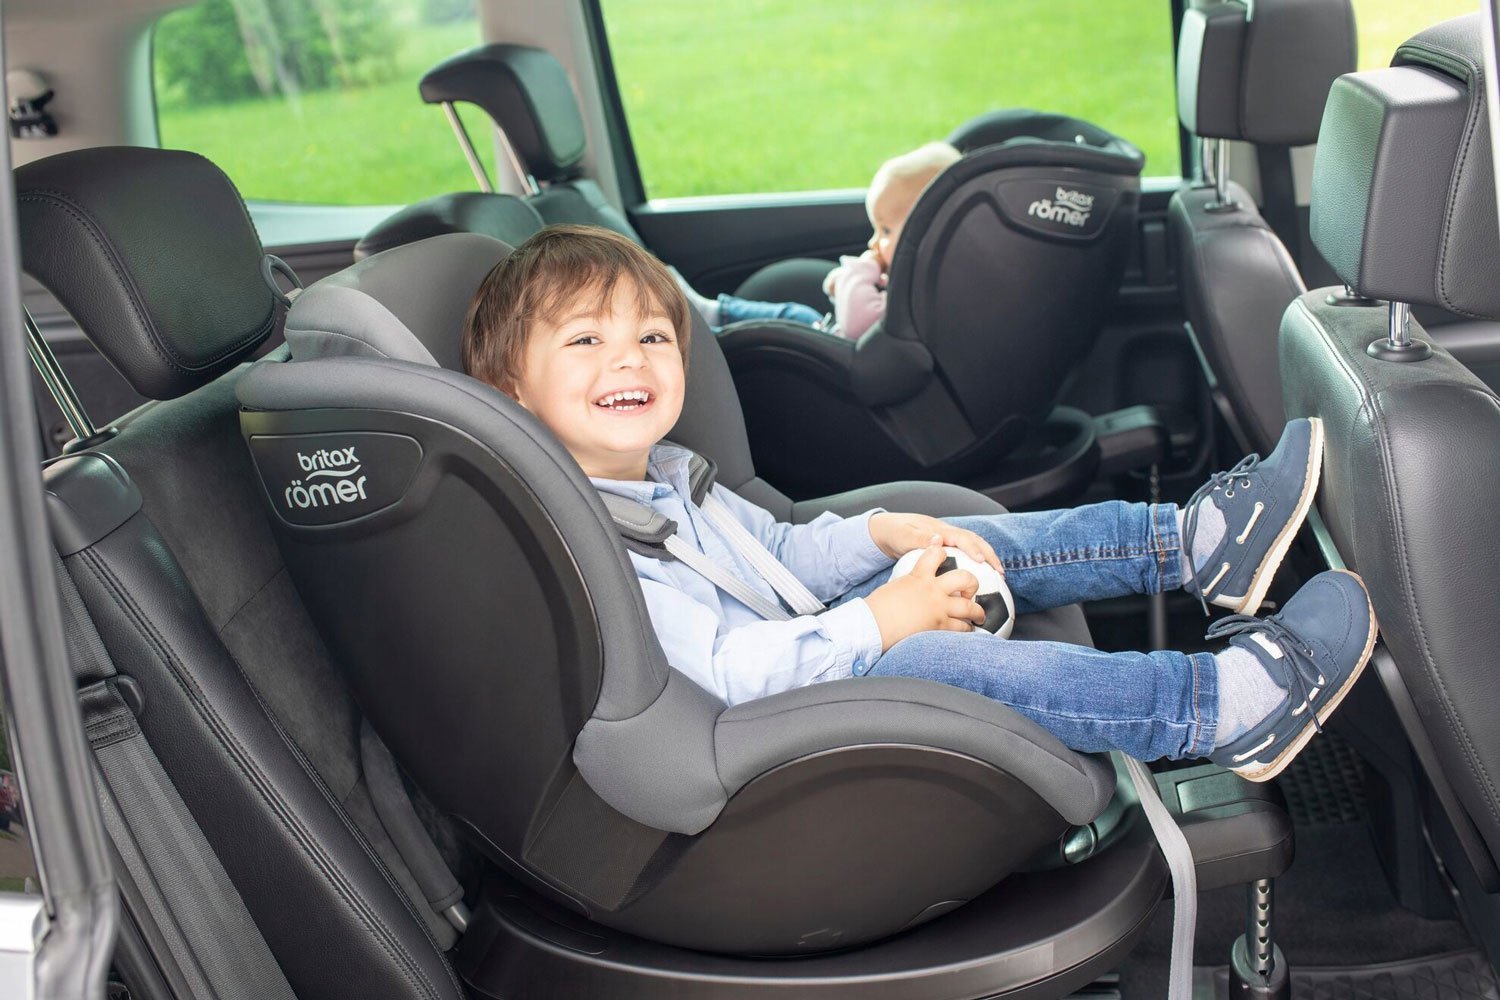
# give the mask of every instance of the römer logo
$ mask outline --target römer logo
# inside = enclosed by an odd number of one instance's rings
[[[362,466],[355,454],[355,448],[351,446],[346,448],[320,449],[308,455],[298,452],[297,457],[300,468],[306,475],[305,479],[294,479],[284,492],[284,499],[289,509],[305,509],[331,506],[366,499],[366,476],[360,474]]]
[[[1086,225],[1092,212],[1094,196],[1081,192],[1058,187],[1052,200],[1040,199],[1032,202],[1028,209],[1028,214],[1046,221],[1060,222],[1069,226],[1080,228]]]

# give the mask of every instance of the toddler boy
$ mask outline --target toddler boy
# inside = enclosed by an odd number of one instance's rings
[[[775,605],[778,593],[737,535],[702,508],[721,508],[776,560],[827,609],[773,621],[684,564],[631,553],[655,631],[671,665],[730,704],[832,679],[878,675],[920,677],[971,690],[1010,705],[1078,751],[1119,750],[1140,760],[1207,756],[1255,781],[1278,775],[1339,703],[1370,657],[1376,621],[1360,578],[1344,570],[1320,573],[1269,619],[1252,618],[1312,500],[1321,468],[1322,430],[1319,421],[1294,420],[1269,458],[1250,457],[1204,484],[1187,505],[1102,503],[1067,510],[945,519],[875,510],[847,519],[828,512],[804,525],[785,524],[720,485],[695,505],[687,482],[690,452],[663,441],[683,407],[691,321],[687,302],[670,272],[650,254],[619,234],[595,227],[554,226],[535,234],[486,276],[466,317],[463,348],[466,371],[510,395],[555,433],[599,490],[646,504],[676,522],[678,537]],[[1237,613],[1214,623],[1208,635],[1228,641],[1219,653],[1108,653],[1067,643],[1002,639],[973,628],[985,615],[973,600],[978,581],[967,571],[939,572],[945,546],[955,546],[1004,572],[1020,613],[1127,594],[1183,589]],[[899,555],[926,549],[911,574],[890,581],[890,568]]]

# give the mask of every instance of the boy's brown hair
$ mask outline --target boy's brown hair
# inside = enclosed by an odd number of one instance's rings
[[[554,322],[578,311],[580,295],[593,295],[595,314],[607,314],[616,287],[623,279],[635,287],[640,315],[660,310],[671,320],[683,362],[687,366],[691,326],[690,305],[670,271],[658,259],[626,237],[606,228],[581,225],[552,225],[533,235],[491,270],[479,287],[464,320],[462,351],[465,372],[508,393],[518,375],[525,346],[537,322]]]

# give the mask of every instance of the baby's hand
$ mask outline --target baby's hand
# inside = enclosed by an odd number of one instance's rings
[[[979,585],[976,576],[964,570],[954,570],[939,576],[935,573],[947,556],[941,541],[933,536],[930,546],[909,574],[884,584],[864,599],[879,627],[883,651],[916,632],[935,630],[967,632],[984,623],[985,612],[973,599]]]
[[[931,544],[930,539],[936,537],[940,545],[956,547],[977,561],[989,564],[1003,575],[1004,570],[994,549],[978,534],[925,515],[905,513],[879,512],[869,518],[869,529],[872,540],[883,553],[892,558],[898,558],[908,552]]]

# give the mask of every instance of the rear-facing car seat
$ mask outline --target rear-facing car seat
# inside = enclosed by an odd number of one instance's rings
[[[1268,453],[1280,436],[1284,421],[1275,343],[1282,312],[1306,290],[1293,257],[1243,188],[1226,180],[1226,185],[1200,184],[1176,192],[1169,205],[1168,222],[1190,334],[1199,347],[1215,397],[1245,449]],[[1272,0],[1255,4],[1253,20],[1244,3],[1217,3],[1185,10],[1178,52],[1178,113],[1183,127],[1203,139],[1298,147],[1316,141],[1330,84],[1341,74],[1355,70],[1355,19],[1348,0]]]

